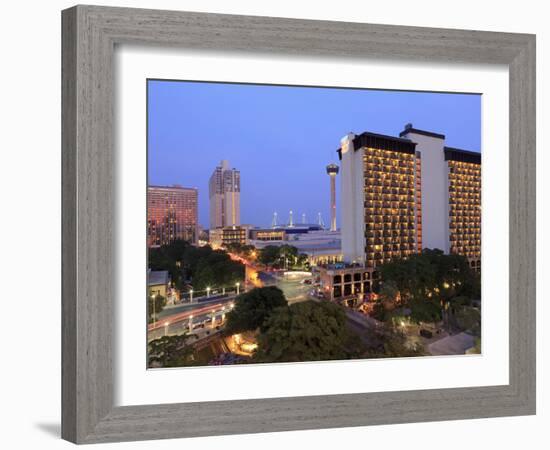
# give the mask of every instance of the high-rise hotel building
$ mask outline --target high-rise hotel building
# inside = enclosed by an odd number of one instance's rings
[[[372,280],[376,277],[376,267],[397,258],[406,257],[425,248],[436,248],[448,253],[459,254],[467,257],[473,270],[481,271],[481,155],[475,152],[446,147],[444,135],[417,129],[408,124],[398,138],[367,132],[357,135],[350,133],[341,140],[341,147],[338,151],[340,159],[342,251],[345,264],[321,270],[321,286],[332,300],[359,297],[372,291]]]
[[[421,184],[421,174],[420,153],[416,151],[416,144],[409,140],[366,132],[358,135],[351,134],[343,138],[339,152],[341,161],[342,249],[344,261],[356,263],[372,268],[394,259],[408,256],[422,249],[422,197],[418,194]]]
[[[210,229],[236,226],[240,225],[240,172],[234,168],[230,168],[228,161],[224,160],[215,169],[210,178],[209,183],[210,223]]]
[[[445,157],[447,164],[449,188],[449,227],[450,253],[463,255],[468,258],[472,267],[479,271],[481,270],[481,155],[479,154],[449,147],[445,147]]]
[[[422,200],[422,222],[423,248],[438,248],[447,253],[464,255],[468,259],[471,267],[478,271],[481,270],[481,153],[445,146],[445,135],[417,129],[408,124],[399,136],[408,139],[417,144],[416,149],[422,154],[422,170],[426,175],[422,180],[421,188]]]
[[[198,190],[194,188],[189,188],[177,186],[149,186],[147,196],[147,242],[149,247],[169,244],[175,240],[181,239],[197,245],[199,235],[198,224]]]

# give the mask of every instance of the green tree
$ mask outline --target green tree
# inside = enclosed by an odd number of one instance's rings
[[[480,338],[479,336],[475,338],[474,345],[473,353],[481,354],[481,336]]]
[[[413,322],[420,323],[435,323],[441,320],[442,316],[442,311],[440,305],[430,298],[419,298],[415,297],[409,301],[407,305],[410,310],[410,318]]]
[[[207,287],[217,288],[234,286],[236,282],[243,282],[245,273],[245,266],[237,261],[233,261],[225,251],[221,250],[214,250],[210,247],[189,247],[185,252],[183,258],[185,271],[190,279],[195,291],[203,290]]]
[[[192,280],[193,288],[197,291],[205,290],[207,287],[211,287],[217,285],[217,279],[216,272],[214,269],[213,264],[209,263],[209,259],[205,258],[198,263],[197,267],[194,272]],[[222,264],[218,263],[217,265],[219,266]]]
[[[192,363],[193,347],[187,344],[187,340],[192,336],[186,333],[181,335],[165,336],[151,341],[148,345],[148,355],[149,367],[180,367]]]
[[[406,335],[400,330],[393,327],[388,324],[380,330],[376,331],[378,345],[370,348],[367,353],[369,358],[402,357],[407,357],[422,356],[426,354],[423,347],[420,343],[408,344]]]
[[[260,250],[259,254],[258,259],[261,263],[267,266],[273,266],[279,262],[279,247],[271,245],[269,245]]]
[[[455,314],[456,323],[459,328],[464,331],[468,331],[475,336],[479,336],[481,331],[481,319],[480,310],[476,308],[469,306],[464,306]]]
[[[231,253],[233,253],[240,256],[244,258],[250,258],[253,251],[257,250],[256,249],[253,245],[238,243],[231,243],[226,246],[226,250]]]
[[[160,295],[155,295],[151,296],[148,296],[148,312],[149,322],[153,321],[153,319],[157,317],[160,312],[165,308],[166,304],[166,298]]]
[[[342,308],[336,304],[327,302],[320,303],[308,301],[293,304],[288,307],[277,309],[268,320],[264,330],[258,338],[258,349],[253,358],[257,362],[291,362],[345,359],[356,357],[361,354],[362,348],[359,339],[349,331],[346,316]]]
[[[287,269],[296,265],[298,257],[298,251],[296,247],[289,245],[284,245],[279,248],[279,257],[280,265],[286,269]]]
[[[227,320],[225,330],[227,334],[239,333],[244,331],[265,330],[264,326],[266,321],[276,308],[287,306],[287,301],[283,293],[278,287],[272,286],[255,288],[248,292],[241,294],[236,298],[234,307],[227,315]]]
[[[296,265],[297,268],[302,269],[308,269],[310,268],[308,255],[302,253],[297,256]]]
[[[170,274],[170,277],[176,289],[181,289],[183,285],[183,273],[182,271],[183,257],[186,251],[190,248],[195,248],[187,242],[182,240],[176,240],[170,244],[162,246],[158,248],[150,248],[148,251],[148,265],[151,270],[168,270]]]
[[[237,261],[233,261],[224,250],[213,250],[210,246],[198,247],[181,240],[176,240],[170,244],[149,250],[148,263],[151,270],[168,270],[175,287],[180,291],[184,288],[185,282],[190,280],[195,291],[203,290],[207,287],[220,288],[234,286],[236,282],[243,282],[245,274],[245,266]]]
[[[398,289],[400,301],[403,305],[411,310],[411,318],[415,321],[434,322],[445,318],[445,322],[449,327],[449,316],[460,309],[465,304],[480,298],[480,277],[470,267],[466,258],[460,255],[445,255],[440,249],[425,249],[419,254],[412,255],[408,258],[396,259],[379,267],[382,281],[376,290],[382,295],[383,286],[390,282]]]

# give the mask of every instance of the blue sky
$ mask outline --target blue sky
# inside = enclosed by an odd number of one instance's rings
[[[329,224],[329,178],[325,171],[327,163],[336,162],[340,138],[351,131],[357,133],[366,131],[397,136],[408,121],[417,128],[446,134],[446,145],[480,152],[481,140],[481,95],[302,87],[276,86],[148,80],[148,184],[163,185],[178,184],[199,189],[199,223],[208,228],[208,180],[215,167],[224,159],[241,171],[241,223],[267,227],[271,222],[274,210],[278,213],[280,222],[288,221],[288,211],[293,209],[295,222],[301,220],[303,212],[309,222],[316,222],[318,211],[322,214],[325,224]]]

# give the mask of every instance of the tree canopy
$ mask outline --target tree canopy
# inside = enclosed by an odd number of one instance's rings
[[[236,242],[237,243],[228,243],[225,247],[228,252],[233,253],[245,258],[251,258],[254,253],[256,249],[253,245],[248,244],[244,244]]]
[[[149,250],[148,264],[152,270],[168,270],[177,289],[182,289],[184,279],[190,279],[195,291],[203,290],[207,287],[223,287],[234,286],[236,282],[243,282],[245,274],[245,266],[237,261],[233,261],[224,250],[214,250],[209,246],[197,247],[181,240],[176,240],[170,244]]]
[[[172,281],[177,289],[181,289],[183,281],[181,266],[184,254],[189,247],[191,247],[189,243],[183,240],[174,240],[171,244],[162,246],[157,248],[150,248],[148,251],[148,265],[151,270],[168,270]]]
[[[227,334],[239,333],[245,331],[263,330],[266,321],[276,308],[287,306],[287,301],[283,293],[278,287],[272,286],[255,288],[248,292],[241,294],[236,298],[234,307],[227,315],[227,320],[225,328]]]
[[[396,259],[379,267],[381,282],[376,288],[382,301],[388,301],[394,296],[393,303],[409,310],[411,320],[418,322],[437,322],[450,313],[455,313],[465,305],[471,304],[472,299],[479,299],[481,294],[480,278],[478,274],[471,269],[466,258],[460,255],[445,255],[440,249],[424,249],[422,253],[413,255],[405,259]],[[383,308],[375,308],[375,313],[380,317],[388,317]]]
[[[191,346],[186,344],[191,335],[186,333],[181,335],[165,336],[151,341],[148,346],[149,363],[149,367],[178,367],[191,364],[193,351]]]
[[[407,342],[407,338],[403,332],[387,323],[384,327],[371,331],[369,338],[370,345],[366,353],[366,357],[371,358],[404,357],[424,356],[426,354],[423,345],[418,342],[412,344]]]
[[[341,306],[327,302],[318,303],[311,301],[307,301],[293,304],[288,307],[277,309],[268,320],[258,339],[258,349],[253,359],[258,362],[291,362],[348,359],[360,353],[360,340],[349,331],[345,314]]]
[[[423,298],[428,296],[440,299],[446,299],[461,295],[473,298],[480,296],[480,283],[479,276],[470,267],[466,258],[460,255],[445,255],[441,250],[424,249],[421,253],[412,255],[406,259],[397,259],[378,267],[384,284],[390,280],[399,291],[401,297],[405,300],[412,298]]]
[[[260,250],[259,257],[259,261],[263,264],[267,266],[272,266],[279,262],[279,247],[277,246],[269,245]]]
[[[281,246],[268,245],[259,251],[258,260],[264,265],[273,267],[292,268],[303,268],[308,266],[308,259],[307,255],[299,253],[297,248],[291,245],[286,244]]]

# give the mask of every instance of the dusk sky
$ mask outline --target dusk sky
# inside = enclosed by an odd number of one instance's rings
[[[288,222],[288,210],[293,210],[295,222],[301,222],[303,212],[310,223],[317,223],[317,213],[321,212],[325,225],[329,226],[329,178],[325,170],[327,164],[339,161],[336,153],[341,138],[351,131],[359,134],[366,131],[397,136],[409,121],[416,128],[446,134],[446,145],[474,151],[481,151],[481,95],[449,94],[349,89],[274,86],[149,80],[148,85],[148,182],[153,185],[180,185],[186,187],[197,187],[199,191],[199,223],[206,229],[209,224],[208,181],[215,167],[224,159],[241,172],[241,223],[259,226],[270,226],[274,210],[278,213],[280,223]]]

